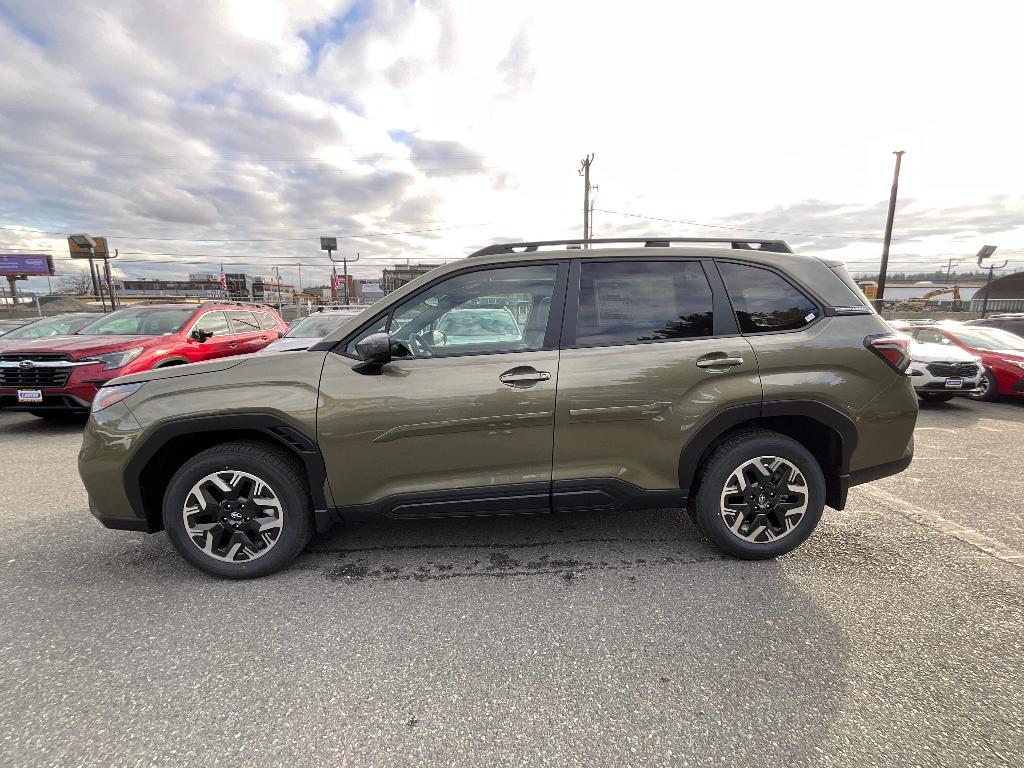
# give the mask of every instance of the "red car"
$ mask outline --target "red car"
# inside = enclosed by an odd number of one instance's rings
[[[5,342],[0,337],[0,409],[27,411],[41,417],[58,417],[76,413],[87,413],[98,388],[112,378],[153,368],[197,362],[258,351],[280,336],[288,328],[275,310],[266,307],[251,308],[223,303],[206,303],[199,305],[166,304],[138,306],[119,310],[103,316],[71,335]]]
[[[967,396],[981,400],[997,400],[1001,396],[1024,397],[1024,338],[1001,329],[954,323],[939,323],[926,325],[909,324],[900,329],[922,342],[956,345],[981,358],[985,370],[977,390]]]

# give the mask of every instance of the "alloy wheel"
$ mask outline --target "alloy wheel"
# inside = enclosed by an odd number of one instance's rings
[[[284,512],[280,499],[267,483],[251,473],[234,470],[223,470],[206,475],[194,485],[185,498],[182,514],[185,529],[193,544],[211,558],[227,562],[250,562],[266,554],[278,541],[282,531]]]
[[[733,535],[742,540],[753,543],[770,543],[789,535],[800,523],[808,509],[808,489],[806,480],[794,464],[780,457],[764,456],[746,461],[734,470],[726,481],[721,494],[720,514]]]

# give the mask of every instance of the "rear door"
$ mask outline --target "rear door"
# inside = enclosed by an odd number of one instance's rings
[[[236,345],[233,353],[238,354],[255,352],[262,348],[269,340],[268,332],[260,329],[260,324],[252,311],[246,310],[230,310],[226,311]]]
[[[627,258],[619,259],[582,259],[572,263],[560,361],[553,464],[553,508],[616,507],[635,501],[648,506],[654,491],[663,491],[666,504],[679,496],[679,466],[684,445],[710,417],[735,404],[760,404],[761,392],[756,362],[750,345],[740,336],[712,262],[692,259],[664,258]]]

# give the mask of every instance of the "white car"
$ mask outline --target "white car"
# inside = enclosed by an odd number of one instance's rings
[[[981,360],[958,346],[919,342],[897,328],[897,335],[908,339],[911,362],[909,370],[917,396],[924,402],[946,402],[959,395],[966,395],[977,389],[984,370]]]

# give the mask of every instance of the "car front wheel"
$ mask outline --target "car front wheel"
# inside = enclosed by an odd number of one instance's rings
[[[983,401],[997,401],[999,397],[997,386],[994,375],[990,371],[986,370],[981,377],[977,388],[972,392],[968,394],[970,398]]]
[[[709,459],[701,477],[695,505],[697,522],[706,535],[726,553],[744,559],[764,559],[777,557],[793,550],[809,537],[820,519],[824,508],[825,484],[822,471],[814,456],[800,443],[784,435],[764,430],[753,430],[736,434],[717,447]]]
[[[313,530],[310,494],[301,467],[293,457],[273,446],[252,442],[233,442],[215,446],[200,453],[185,463],[173,476],[165,492],[163,511],[164,526],[174,547],[189,563],[214,576],[232,579],[254,578],[270,574],[289,564],[306,547]]]

